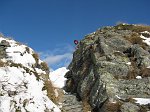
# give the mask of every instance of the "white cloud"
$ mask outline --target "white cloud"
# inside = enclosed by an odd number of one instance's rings
[[[66,54],[56,55],[51,55],[47,56],[44,60],[46,62],[50,65],[53,65],[58,63],[65,59],[66,60],[71,60],[72,58],[72,54],[70,53],[64,53]],[[66,63],[65,61],[64,65]]]
[[[55,70],[56,69],[62,67],[67,67],[71,61],[72,59],[74,48],[74,47],[68,44],[63,44],[65,45],[56,45],[58,46],[54,49],[41,52],[39,52],[39,54],[41,57],[43,61],[47,62],[50,68]]]

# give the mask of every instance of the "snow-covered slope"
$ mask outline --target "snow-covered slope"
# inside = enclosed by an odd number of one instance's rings
[[[0,112],[49,112],[53,111],[56,112],[60,112],[60,110],[50,99],[49,95],[50,89],[52,92],[52,87],[48,85],[48,86],[45,84],[50,84],[49,75],[48,77],[49,72],[48,68],[45,63],[41,61],[38,57],[38,56],[32,49],[13,40],[1,37],[0,38]]]
[[[65,79],[64,76],[66,73],[67,72],[69,71],[65,68],[67,67],[63,67],[61,68],[60,68],[50,73],[50,79],[55,87],[60,88],[64,87],[66,81],[66,77]]]

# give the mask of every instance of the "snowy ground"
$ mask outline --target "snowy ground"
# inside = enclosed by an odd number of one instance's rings
[[[47,93],[47,92],[42,90],[44,86],[44,84],[43,80],[37,80],[37,79],[34,73],[30,71],[30,70],[35,72],[39,74],[46,74],[46,72],[41,69],[37,68],[34,68],[34,64],[37,62],[33,56],[34,51],[32,49],[13,40],[0,37],[0,41],[5,40],[10,43],[10,47],[7,47],[6,50],[7,58],[1,59],[0,61],[4,62],[5,63],[7,62],[16,64],[20,64],[23,66],[9,66],[9,64],[4,66],[0,67],[0,112],[14,112],[18,111],[25,112],[29,111],[30,112],[45,112],[46,110],[50,110],[56,112],[60,112],[60,109],[48,98]],[[39,64],[42,62],[39,58],[38,63]],[[27,68],[29,71],[26,70],[23,68]]]
[[[50,79],[55,87],[59,88],[63,88],[65,84],[66,80],[66,78],[64,78],[64,75],[67,74],[65,73],[69,71],[65,68],[67,67],[63,67],[61,68],[60,68],[52,72],[51,71],[49,78],[50,76]]]

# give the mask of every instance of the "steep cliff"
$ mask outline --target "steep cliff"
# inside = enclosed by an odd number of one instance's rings
[[[65,76],[67,79],[65,89],[68,93],[69,92],[76,94],[77,98],[83,102],[84,106],[84,111],[105,112],[145,112],[149,110],[150,96],[150,36],[150,26],[139,25],[119,24],[120,25],[109,27],[105,27],[100,29],[95,32],[88,35],[82,40],[79,43],[76,50],[73,55],[73,59],[71,63],[68,68],[69,70]]]
[[[40,60],[38,56],[32,49],[27,46],[15,41],[12,39],[5,38],[2,34],[0,37],[0,112],[60,112],[60,109],[54,104],[56,100],[55,92],[50,80],[49,79],[49,69],[46,63]]]

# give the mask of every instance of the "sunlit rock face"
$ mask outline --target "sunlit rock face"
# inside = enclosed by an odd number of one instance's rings
[[[73,59],[71,63],[68,68],[69,70],[65,76],[67,79],[65,87],[65,90],[72,93],[76,95],[78,99],[88,103],[91,109],[95,112],[116,112],[120,111],[122,112],[126,112],[130,110],[134,110],[134,112],[149,110],[148,105],[150,102],[150,53],[150,26],[139,25],[119,24],[120,25],[109,27],[105,27],[100,29],[95,32],[88,35],[82,40],[79,43],[76,48],[77,48],[73,55]],[[141,98],[146,99],[147,103],[145,103],[141,107],[142,101],[138,99]]]

